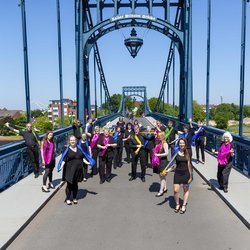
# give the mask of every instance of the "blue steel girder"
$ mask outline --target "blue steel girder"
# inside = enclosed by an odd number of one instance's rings
[[[148,104],[147,94],[146,87],[144,86],[127,86],[122,88],[122,97],[119,110],[118,112],[123,113],[121,114],[125,115],[125,111],[126,97],[133,96],[137,96],[142,98],[144,102],[144,113],[147,114],[151,112],[151,111]]]
[[[173,58],[174,52],[175,47],[176,45],[174,41],[171,41],[170,47],[168,55],[167,62],[164,74],[161,88],[156,106],[155,107],[155,111],[158,111],[160,103],[163,97],[164,97],[164,93],[166,86],[169,82],[169,74]],[[182,6],[178,6],[176,13],[175,19],[174,26],[179,29],[181,23],[182,13]],[[169,88],[166,90],[169,91]],[[168,95],[169,97],[169,93],[167,93]]]
[[[169,37],[177,46],[180,57],[180,93],[184,94],[179,96],[187,97],[183,101],[180,97],[180,110],[182,115],[179,119],[184,120],[189,118],[192,113],[192,82],[192,75],[190,70],[192,69],[191,50],[191,37],[190,33],[191,29],[191,6],[192,0],[179,0],[175,6],[182,6],[184,10],[183,19],[181,29],[179,29],[166,20],[163,20],[147,14],[146,15],[136,14],[132,10],[132,14],[116,15],[102,22],[102,13],[104,1],[97,0],[97,24],[91,29],[84,28],[86,27],[83,14],[83,28],[80,34],[81,45],[84,55],[80,56],[80,60],[82,64],[82,68],[79,62],[79,79],[77,84],[81,85],[84,81],[80,79],[85,79],[85,85],[89,81],[88,62],[90,52],[95,43],[99,38],[108,33],[119,28],[136,26],[143,27],[155,30]],[[86,6],[91,7],[86,0],[85,2],[84,0],[82,12],[86,11]],[[85,107],[80,110],[78,116],[84,117],[84,113]],[[114,0],[116,7],[121,2]],[[113,14],[117,14],[120,7],[118,7]],[[171,5],[170,1],[166,0],[166,5]],[[134,8],[130,4],[128,7]],[[131,4],[135,1],[130,1]],[[151,7],[152,9],[152,3],[150,3]],[[80,0],[74,0],[81,2]],[[148,13],[152,13],[152,11]]]

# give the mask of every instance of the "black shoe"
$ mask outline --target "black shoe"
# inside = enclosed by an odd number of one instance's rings
[[[187,204],[186,205],[182,205],[181,209],[180,210],[180,214],[184,214],[186,212],[186,208]]]
[[[177,204],[176,205],[174,212],[177,213],[180,211],[180,206],[181,205]]]
[[[100,184],[103,184],[105,181],[106,180],[100,180]]]
[[[130,177],[129,181],[132,181],[136,179],[135,177]]]
[[[111,177],[110,177],[106,179],[107,182],[111,182]]]
[[[118,167],[116,166],[112,167],[115,169]]]
[[[226,188],[225,188],[222,190],[226,193],[228,193],[228,189]]]
[[[35,173],[34,178],[38,178],[39,177],[39,173]]]
[[[196,164],[199,164],[199,160],[196,160]]]
[[[141,181],[144,182],[146,181],[144,176],[143,178],[142,176]]]
[[[225,189],[221,186],[217,189],[221,190]]]

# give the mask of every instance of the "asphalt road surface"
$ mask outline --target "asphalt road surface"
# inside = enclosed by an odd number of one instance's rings
[[[157,174],[153,174],[151,169],[147,169],[146,182],[142,183],[139,178],[129,183],[130,164],[125,164],[120,168],[113,170],[113,180],[109,183],[99,184],[99,175],[89,179],[86,183],[79,183],[79,204],[70,206],[64,204],[65,194],[65,184],[18,237],[8,248],[22,250],[33,249],[37,250],[44,249],[55,249],[114,250],[157,250],[168,249],[227,250],[231,249],[240,250],[250,250],[250,232],[244,225],[215,193],[205,183],[197,174],[190,188],[190,196],[186,213],[182,215],[174,213],[175,202],[174,202],[172,185],[173,179],[173,172],[168,177],[168,192],[162,197],[154,197],[159,189],[159,179]]]

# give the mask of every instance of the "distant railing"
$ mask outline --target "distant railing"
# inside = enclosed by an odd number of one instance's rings
[[[24,177],[31,173],[33,169],[28,157],[27,153],[27,149],[23,139],[17,142],[10,143],[0,147],[0,191],[14,184]],[[63,147],[67,144],[69,136],[72,134],[72,125],[64,128],[60,129],[54,131],[54,139],[56,146],[56,154],[57,156],[61,154]],[[100,126],[104,126],[107,122],[113,120],[121,115],[119,112],[114,114],[109,114],[105,116],[98,118],[96,124]],[[41,138],[45,135],[41,135],[40,138]]]
[[[236,134],[232,133],[233,138],[233,142],[235,151],[235,155],[233,160],[234,164],[234,167],[246,175],[250,176],[250,139],[247,137],[241,137]],[[213,148],[217,150],[218,150],[221,144],[221,142],[222,136],[225,131],[226,130],[223,130],[208,126],[204,126],[204,127],[206,131],[207,140],[206,149],[207,151],[211,152]],[[179,129],[182,130],[182,128],[185,123],[179,121],[178,118],[170,116],[165,115],[160,113],[151,113],[149,116],[153,117],[154,119],[159,120],[164,124],[166,125],[168,121],[168,120],[172,120],[174,122],[174,126]],[[197,123],[193,123],[193,127],[197,127]]]

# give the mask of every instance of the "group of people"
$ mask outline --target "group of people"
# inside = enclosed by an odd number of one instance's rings
[[[99,173],[100,180],[100,184],[111,181],[112,177],[112,167],[115,169],[122,166],[122,158],[123,148],[125,148],[126,156],[124,160],[131,164],[131,172],[129,181],[134,181],[137,177],[137,166],[139,160],[141,168],[140,177],[142,182],[146,181],[145,176],[147,167],[152,167],[154,173],[159,174],[160,188],[155,197],[161,197],[167,190],[167,184],[166,177],[169,172],[174,170],[173,186],[176,206],[174,211],[181,214],[185,213],[189,194],[189,187],[192,180],[192,146],[196,146],[196,163],[205,163],[205,159],[204,148],[206,144],[206,133],[201,121],[197,122],[198,127],[195,130],[192,125],[192,121],[190,118],[190,125],[184,125],[183,130],[179,131],[173,126],[173,121],[169,120],[167,126],[163,125],[160,121],[156,121],[154,129],[148,126],[145,128],[137,121],[125,123],[122,116],[113,128],[104,127],[102,134],[100,127],[94,125],[90,118],[84,128],[78,119],[73,126],[73,134],[69,139],[69,145],[64,148],[61,158],[58,164],[58,171],[62,170],[62,179],[67,182],[66,191],[66,197],[65,201],[67,205],[77,204],[78,182],[87,181],[88,177],[93,177]],[[12,128],[7,123],[6,126],[23,136],[27,147],[27,151],[34,169],[35,179],[40,175],[39,168],[39,147],[40,149],[42,163],[45,167],[43,178],[42,192],[49,192],[49,188],[54,188],[52,181],[52,175],[55,164],[55,151],[54,134],[50,130],[45,136],[40,144],[37,133],[32,130],[32,124],[28,122],[26,131],[22,131]],[[212,151],[218,154],[218,172],[217,176],[220,187],[224,192],[228,192],[228,180],[232,164],[232,160],[234,153],[232,142],[232,136],[227,132],[222,137],[223,141],[218,152]],[[183,186],[183,202],[181,207],[180,203],[180,190]],[[199,150],[201,153],[201,161],[199,157]],[[88,168],[92,171],[88,175]]]

